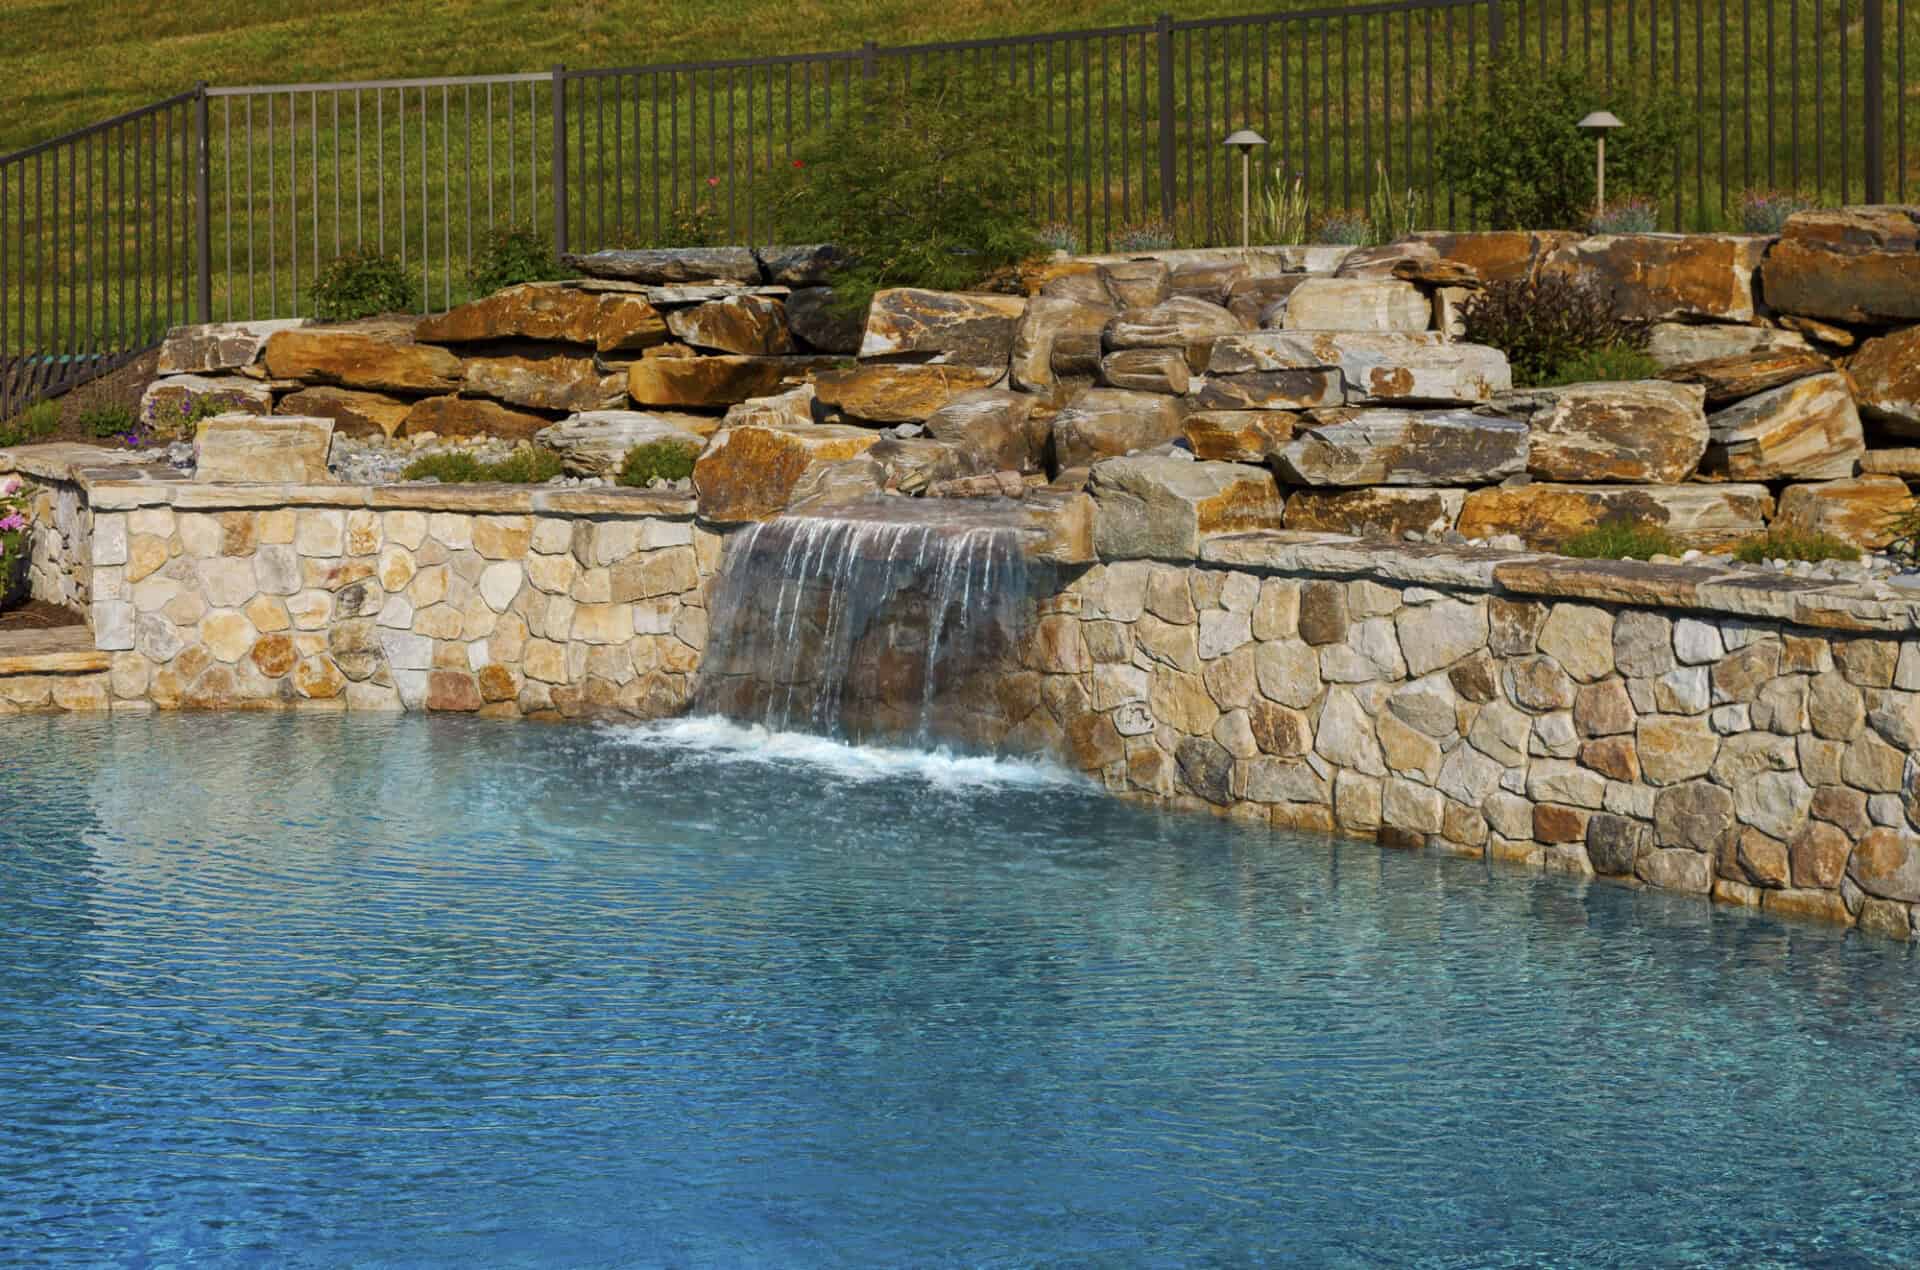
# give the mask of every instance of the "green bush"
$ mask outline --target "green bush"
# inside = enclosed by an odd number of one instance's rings
[[[412,461],[401,473],[401,479],[408,481],[434,479],[446,484],[489,483],[532,484],[546,483],[561,474],[562,466],[559,454],[549,450],[521,447],[506,458],[495,462],[483,462],[469,452],[449,451],[422,456]]]
[[[80,427],[90,436],[101,439],[115,438],[133,435],[138,431],[138,421],[133,410],[120,403],[103,403],[89,408],[81,413],[79,420]]]
[[[1051,222],[1042,226],[1036,231],[1035,236],[1040,246],[1049,251],[1065,252],[1070,255],[1077,255],[1080,251],[1079,235],[1073,226],[1064,222]]]
[[[1517,51],[1507,54],[1469,89],[1437,154],[1437,172],[1451,188],[1470,199],[1477,218],[1493,229],[1579,229],[1586,224],[1595,204],[1595,140],[1575,123],[1596,108],[1615,111],[1628,125],[1608,134],[1607,172],[1609,192],[1658,200],[1672,188],[1675,155],[1683,132],[1690,130],[1692,115],[1679,97],[1608,88],[1585,68],[1571,61],[1545,69]]]
[[[849,263],[836,277],[834,307],[845,313],[863,313],[876,290],[906,285],[959,292],[1034,255],[1042,248],[1030,220],[1043,151],[1020,120],[1023,103],[990,74],[923,75],[909,82],[895,72],[856,87],[853,100],[826,126],[795,147],[795,158],[770,181],[766,223],[772,241],[836,243],[850,255]]]
[[[488,295],[507,287],[529,282],[552,281],[573,276],[553,253],[551,240],[529,226],[490,229],[482,238],[469,279],[477,296]]]
[[[1114,232],[1112,240],[1113,251],[1122,254],[1143,253],[1172,249],[1176,244],[1176,234],[1163,223],[1156,219],[1126,226]]]
[[[314,317],[330,321],[350,320],[388,313],[412,311],[420,302],[421,292],[408,270],[394,257],[371,251],[355,251],[335,258],[324,267],[313,283],[310,295]]]
[[[1740,202],[1741,229],[1748,233],[1778,235],[1791,215],[1818,206],[1815,202],[1799,194],[1789,191],[1752,190],[1743,193]]]
[[[1358,246],[1371,245],[1375,237],[1371,223],[1364,212],[1347,209],[1325,213],[1313,219],[1310,240],[1316,244]]]
[[[618,485],[643,488],[656,478],[674,482],[690,477],[700,452],[700,448],[684,443],[662,440],[635,446],[628,450],[617,478]]]
[[[1570,557],[1594,559],[1648,559],[1656,555],[1678,555],[1685,549],[1663,527],[1619,518],[1611,518],[1584,532],[1567,539],[1560,545],[1559,553]]]
[[[1558,386],[1567,384],[1651,379],[1656,378],[1661,367],[1649,354],[1637,348],[1615,345],[1576,354],[1562,361],[1536,382],[1535,386]]]
[[[1743,540],[1734,548],[1733,558],[1743,563],[1756,564],[1776,559],[1797,562],[1820,562],[1830,560],[1857,561],[1862,553],[1857,547],[1826,533],[1800,530],[1789,526],[1772,526],[1765,533]]]
[[[1659,228],[1658,210],[1651,200],[1641,197],[1630,197],[1612,203],[1593,217],[1589,228],[1596,234],[1632,234],[1656,232]]]
[[[1586,276],[1555,272],[1489,283],[1463,306],[1460,314],[1468,341],[1498,348],[1507,356],[1517,385],[1531,386],[1570,381],[1559,377],[1582,359],[1616,350],[1622,353],[1645,349],[1650,334],[1645,326],[1615,317],[1611,296]]]
[[[54,401],[40,401],[9,422],[0,423],[0,447],[28,444],[51,436],[60,427],[60,408]]]

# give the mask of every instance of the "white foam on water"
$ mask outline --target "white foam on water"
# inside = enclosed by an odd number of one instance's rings
[[[844,781],[861,782],[910,779],[941,788],[1036,788],[1087,785],[1086,779],[1054,763],[1039,760],[959,754],[946,749],[914,749],[854,744],[821,736],[739,723],[715,716],[696,716],[629,726],[611,726],[603,730],[618,744],[646,748],[666,748],[722,761],[810,767]]]

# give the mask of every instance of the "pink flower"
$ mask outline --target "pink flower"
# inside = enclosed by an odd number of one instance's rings
[[[0,532],[11,532],[25,528],[27,524],[25,517],[17,511],[0,518]]]
[[[17,476],[9,476],[4,483],[0,483],[0,496],[9,496],[17,493],[22,487],[22,479]]]
[[[717,187],[720,183],[720,179],[716,176],[709,176],[706,180],[708,187]]]

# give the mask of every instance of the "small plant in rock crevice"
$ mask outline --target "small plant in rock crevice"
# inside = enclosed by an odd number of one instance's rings
[[[562,474],[562,462],[557,452],[524,446],[498,461],[485,461],[470,453],[462,451],[445,451],[416,458],[400,474],[403,481],[436,480],[445,484],[491,483],[524,484],[544,484]]]
[[[123,404],[107,403],[94,406],[81,413],[78,421],[81,428],[90,436],[100,439],[125,439],[138,433],[141,424],[134,411]]]
[[[1857,561],[1862,554],[1859,548],[1829,534],[1776,524],[1762,534],[1747,539],[1737,544],[1732,553],[1734,559],[1743,563],[1758,564],[1778,559],[1792,562]]]
[[[31,406],[13,419],[0,424],[0,447],[28,444],[48,437],[58,430],[60,423],[60,412],[58,404],[52,401],[41,401]]]
[[[699,447],[680,442],[661,440],[631,447],[626,453],[616,482],[621,486],[646,488],[655,480],[672,482],[689,478],[700,453]]]
[[[1532,277],[1491,282],[1462,306],[1461,315],[1467,340],[1502,350],[1511,365],[1516,386],[1538,386],[1550,383],[1576,360],[1614,350],[1644,351],[1651,334],[1644,325],[1616,317],[1611,294],[1586,277],[1553,271]]]
[[[1643,350],[1626,346],[1612,345],[1571,355],[1558,363],[1533,386],[1546,387],[1582,383],[1634,381],[1655,378],[1661,368],[1659,363]]]
[[[1558,553],[1570,557],[1592,559],[1629,559],[1646,560],[1658,555],[1678,555],[1685,549],[1664,527],[1623,517],[1609,517],[1592,528],[1561,542]]]
[[[173,398],[157,398],[148,405],[145,417],[136,420],[133,427],[119,438],[132,449],[152,441],[189,438],[200,421],[225,413],[248,410],[248,402],[235,395],[216,392]]]

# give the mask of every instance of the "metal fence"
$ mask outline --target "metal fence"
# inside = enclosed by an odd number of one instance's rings
[[[0,158],[0,418],[151,347],[174,322],[295,315],[308,308],[315,277],[339,254],[363,249],[398,256],[417,283],[423,312],[466,299],[490,232],[524,226],[563,249],[764,237],[767,178],[849,107],[865,80],[967,71],[1002,82],[1049,174],[1034,214],[1086,250],[1105,250],[1150,227],[1193,246],[1237,237],[1237,171],[1220,139],[1246,125],[1269,138],[1262,179],[1298,187],[1309,214],[1339,214],[1389,194],[1428,226],[1473,227],[1475,209],[1440,178],[1436,159],[1462,91],[1487,77],[1499,53],[1586,62],[1611,83],[1661,89],[1683,100],[1693,115],[1663,217],[1673,229],[1722,226],[1743,188],[1792,188],[1830,202],[1903,198],[1920,145],[1908,123],[1908,0],[1389,0],[1385,2],[901,47],[508,75],[200,89]]]

